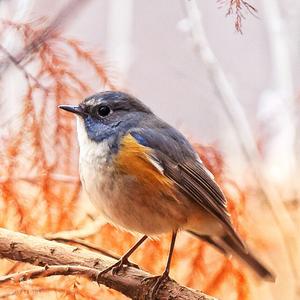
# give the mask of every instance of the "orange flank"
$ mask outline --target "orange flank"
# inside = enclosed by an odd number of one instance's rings
[[[153,150],[148,147],[141,145],[129,134],[128,134],[122,139],[119,151],[115,161],[117,168],[122,172],[129,175],[136,177],[138,182],[144,185],[147,191],[152,194],[158,192],[173,198],[176,200],[176,195],[175,188],[172,181],[165,176],[156,165],[155,161],[151,159],[150,155]]]

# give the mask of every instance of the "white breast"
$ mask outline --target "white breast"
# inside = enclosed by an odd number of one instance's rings
[[[80,170],[80,176],[83,187],[94,204],[107,218],[108,216],[109,200],[110,194],[114,192],[114,185],[111,174],[113,173],[112,166],[106,161],[110,150],[107,142],[96,143],[88,138],[83,121],[79,118],[77,118],[77,131],[80,150],[79,164]]]

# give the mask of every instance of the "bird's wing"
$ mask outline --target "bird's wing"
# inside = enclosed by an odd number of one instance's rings
[[[226,230],[240,245],[244,247],[243,243],[233,228],[231,223],[230,216],[227,210],[226,199],[221,190],[210,173],[205,167],[185,138],[178,132],[173,130],[169,135],[155,129],[155,136],[150,129],[139,129],[130,133],[139,142],[144,146],[148,147],[152,150],[149,154],[149,159],[153,161],[153,165],[158,165],[160,172],[162,171],[165,176],[173,181],[182,192],[190,199],[198,204],[209,213],[217,219],[223,225]]]

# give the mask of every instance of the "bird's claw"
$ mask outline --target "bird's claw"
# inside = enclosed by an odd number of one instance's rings
[[[102,276],[110,271],[111,271],[113,275],[115,275],[125,267],[123,266],[129,267],[133,267],[139,269],[139,267],[137,264],[131,263],[126,257],[122,258],[114,264],[107,268],[101,272],[99,274],[97,277],[97,282],[99,282],[99,281]]]
[[[137,265],[132,263],[127,260],[129,259],[120,259],[118,262],[111,267],[112,273],[114,275],[115,275],[125,267],[130,267],[137,266]]]
[[[120,259],[117,263],[112,266],[112,271],[113,275],[117,274],[118,272],[124,268],[124,266],[128,267],[132,267],[138,269],[140,269],[138,265],[129,261],[126,257],[124,260]]]
[[[170,280],[170,278],[168,274],[166,273],[161,274],[163,275],[151,277],[145,278],[142,280],[142,284],[144,282],[151,281],[149,282],[153,281],[154,282],[150,284],[151,286],[146,296],[146,299],[153,300],[155,300],[158,292],[162,284],[166,281]]]

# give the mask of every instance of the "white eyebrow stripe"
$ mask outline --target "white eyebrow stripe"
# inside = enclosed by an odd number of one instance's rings
[[[83,102],[87,105],[92,105],[96,104],[96,100],[98,99],[92,98],[86,101]]]

